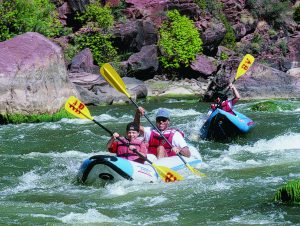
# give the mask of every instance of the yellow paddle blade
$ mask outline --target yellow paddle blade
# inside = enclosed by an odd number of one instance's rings
[[[239,77],[240,77],[247,72],[247,71],[251,66],[254,63],[254,59],[255,60],[253,56],[249,54],[246,54],[243,59],[239,65],[235,78],[236,81]]]
[[[101,74],[109,84],[120,92],[125,94],[128,98],[131,98],[129,93],[127,92],[125,84],[118,73],[115,70],[109,63],[105,63],[100,69],[100,72]]]
[[[156,170],[158,174],[164,182],[172,182],[179,181],[185,179],[180,174],[175,171],[170,169],[170,168],[162,166],[159,166],[153,163],[152,164],[152,165]]]
[[[89,110],[88,109],[85,105],[85,104],[80,101],[80,100],[73,96],[70,96],[65,105],[65,109],[70,113],[75,116],[79,118],[86,119],[94,120],[93,119],[93,118],[90,114]]]
[[[190,171],[194,173],[194,174],[202,177],[206,177],[207,176],[203,173],[202,173],[198,170],[194,168],[188,164],[186,164],[186,165]]]

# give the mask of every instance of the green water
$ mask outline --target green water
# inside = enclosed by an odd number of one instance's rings
[[[0,127],[0,225],[63,225],[67,224],[80,225],[259,225],[300,225],[300,206],[276,204],[272,200],[276,190],[286,182],[300,177],[300,101],[275,101],[279,105],[292,104],[293,110],[279,110],[271,113],[250,111],[250,107],[257,102],[240,102],[235,109],[253,119],[257,125],[250,133],[229,143],[221,143],[199,140],[198,132],[205,119],[209,104],[204,103],[170,100],[163,102],[141,103],[148,111],[149,116],[154,122],[155,109],[162,106],[168,108],[172,115],[172,123],[184,131],[190,144],[198,149],[202,156],[204,164],[200,170],[206,174],[206,178],[198,178],[189,171],[184,172],[185,180],[177,183],[160,183],[145,184],[129,181],[121,182],[103,187],[77,185],[73,180],[83,160],[97,154],[105,154],[105,145],[109,138],[108,134],[90,120],[66,119],[53,123],[6,125]],[[125,106],[88,107],[95,119],[113,131],[123,132],[127,122],[131,121],[135,111],[133,106],[129,104]],[[143,124],[149,124],[144,119]]]

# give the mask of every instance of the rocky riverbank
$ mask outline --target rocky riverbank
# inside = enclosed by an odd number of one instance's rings
[[[233,80],[239,64],[242,59],[241,48],[255,56],[256,60],[251,69],[235,83],[243,99],[290,98],[300,98],[300,51],[299,47],[300,39],[299,26],[288,15],[284,21],[284,26],[271,34],[273,28],[265,21],[252,17],[245,1],[236,0],[222,1],[224,13],[234,29],[237,41],[236,53],[219,44],[226,33],[224,25],[209,12],[202,9],[192,1],[185,0],[177,1],[142,1],[126,0],[127,6],[124,12],[127,20],[115,24],[112,31],[115,44],[124,51],[133,52],[125,61],[112,64],[121,76],[133,98],[170,97],[188,97],[210,102],[217,92],[225,88],[229,80]],[[87,48],[76,54],[69,63],[64,59],[64,51],[72,35],[51,39],[34,32],[29,32],[0,43],[0,115],[20,114],[24,115],[43,114],[53,114],[60,110],[69,96],[74,95],[81,99],[85,104],[101,105],[128,102],[127,97],[110,86],[102,77],[99,72],[99,66],[95,64],[91,50]],[[188,67],[173,74],[162,74],[159,58],[160,50],[157,44],[158,40],[158,29],[163,18],[163,12],[167,9],[176,9],[193,19],[203,41],[203,54],[198,56]],[[76,8],[75,1],[60,1],[56,3],[61,19],[69,17],[86,5],[86,1],[78,1],[80,6]],[[251,46],[258,36],[261,38],[261,52],[255,54]],[[286,43],[286,51],[282,54],[279,43]],[[113,7],[118,5],[121,1],[109,1]],[[272,51],[266,47],[274,46]],[[224,52],[228,58],[223,60]]]

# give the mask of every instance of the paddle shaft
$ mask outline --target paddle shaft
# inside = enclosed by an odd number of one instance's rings
[[[147,158],[140,153],[135,149],[129,149],[131,150],[141,158],[146,161],[148,162],[152,165],[153,163]],[[103,129],[108,132],[111,136],[113,135],[112,131],[111,131],[104,126],[100,124],[100,123],[93,119],[92,121],[98,125]],[[128,146],[130,145],[118,137],[115,139],[119,140],[123,144],[127,146]],[[126,137],[124,138],[127,139],[129,141]]]
[[[72,107],[76,108],[79,112],[80,111],[81,114],[87,118],[91,120],[107,132],[112,136],[113,136],[113,132],[111,131],[107,128],[94,119],[92,118],[91,118],[85,114],[79,109],[74,106]],[[148,162],[152,165],[153,163],[147,158],[140,153],[135,149],[129,149],[131,150],[140,157],[144,160]],[[117,136],[117,140],[119,140],[123,144],[127,146],[129,146],[129,144],[124,141],[118,137]],[[126,138],[125,138],[125,139],[129,140]]]
[[[170,147],[174,147],[173,146],[169,141],[157,127],[155,124],[153,124],[147,115],[148,114],[144,114],[145,117],[152,126],[160,135],[167,143]],[[185,166],[187,163],[182,156],[178,153],[175,154],[184,162]],[[136,107],[137,108],[139,108],[138,104],[130,97],[129,98],[131,101]]]

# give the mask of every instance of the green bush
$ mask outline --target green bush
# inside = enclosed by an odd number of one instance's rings
[[[0,41],[4,41],[14,36],[15,34],[15,23],[17,11],[16,12],[15,5],[16,3],[13,1],[5,1],[5,0],[2,2],[0,2]]]
[[[220,58],[221,60],[225,60],[229,59],[229,55],[228,57],[227,53],[223,52],[221,52]]]
[[[293,14],[293,16],[294,20],[298,23],[300,23],[300,3],[296,8]]]
[[[126,17],[124,13],[123,12],[126,8],[127,4],[126,4],[125,0],[120,0],[120,2],[118,6],[116,6],[112,7],[112,13],[114,17],[115,20],[118,21],[125,21],[126,19]]]
[[[199,9],[205,10],[207,6],[206,4],[206,0],[195,0],[195,3],[201,8]]]
[[[288,45],[286,40],[281,40],[279,43],[279,47],[281,50],[283,56],[286,56],[288,52]]]
[[[96,1],[95,3],[90,4],[86,6],[86,11],[80,15],[79,12],[75,18],[76,20],[80,21],[81,24],[84,25],[88,26],[92,28],[101,28],[106,29],[112,26],[114,22],[114,20],[111,9],[108,6],[102,7],[100,2]]]
[[[268,35],[271,37],[269,38],[273,38],[276,37],[277,33],[274,29],[270,29],[268,32]]]
[[[283,13],[287,11],[289,8],[289,1],[287,0],[246,0],[246,5],[250,10],[253,15],[260,19],[263,19],[274,26],[280,26],[282,23],[282,17]]]
[[[79,50],[86,49],[84,48],[88,48],[92,51],[93,57],[96,63],[100,66],[104,63],[111,61],[117,60],[117,52],[115,48],[113,46],[110,40],[110,36],[109,35],[105,35],[98,32],[89,32],[91,33],[87,33],[79,35],[75,37],[75,46],[77,46]]]
[[[3,41],[7,39],[23,33],[31,31],[40,33],[48,37],[54,37],[64,33],[63,27],[58,18],[57,12],[55,10],[55,5],[48,0],[30,0],[32,1],[24,0],[4,0],[0,2],[0,41]]]
[[[197,54],[200,54],[202,51],[202,41],[199,35],[198,31],[195,27],[192,20],[191,20],[185,16],[181,16],[177,10],[169,11],[167,13],[168,21],[164,22],[159,31],[160,37],[158,44],[162,51],[162,55],[160,58],[164,68],[178,68],[181,66],[188,66],[190,62],[194,60]]]
[[[258,43],[253,42],[253,43],[250,44],[250,48],[251,52],[255,54],[259,54],[261,51],[261,45]]]
[[[207,11],[208,9],[208,13],[209,12],[214,16],[219,16],[217,15],[221,14],[223,7],[223,3],[217,0],[205,0],[205,6]],[[204,4],[203,2],[202,4]]]
[[[223,45],[230,49],[234,49],[235,48],[236,40],[235,33],[232,27],[228,21],[224,14],[220,14],[219,16],[224,25],[226,29],[226,33],[221,43],[221,45]]]
[[[262,36],[258,33],[254,33],[254,35],[251,41],[254,43],[261,44],[262,42]]]

